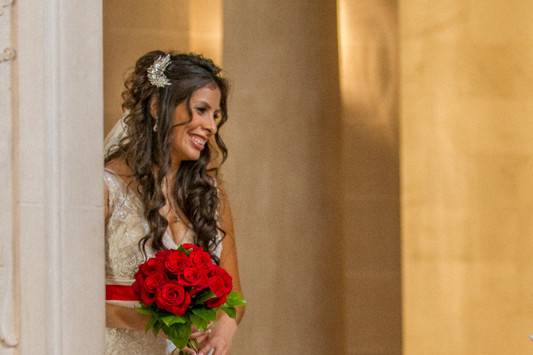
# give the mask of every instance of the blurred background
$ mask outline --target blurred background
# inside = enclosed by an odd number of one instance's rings
[[[533,174],[533,3],[524,0],[463,0],[293,0],[289,1],[201,0],[103,1],[104,33],[104,129],[106,134],[121,115],[120,103],[125,74],[139,56],[152,49],[200,52],[222,66],[232,85],[229,122],[221,130],[230,152],[222,173],[232,202],[243,287],[249,305],[232,349],[233,354],[473,355],[531,354],[533,344],[527,337],[533,333],[533,186],[530,181]]]

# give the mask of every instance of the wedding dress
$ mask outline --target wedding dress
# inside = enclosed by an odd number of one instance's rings
[[[150,229],[143,212],[144,207],[134,188],[127,186],[124,180],[109,170],[104,170],[104,180],[109,190],[109,217],[106,224],[105,237],[106,285],[131,285],[134,280],[134,275],[137,270],[138,265],[144,262],[144,258],[138,247],[138,242]],[[155,338],[154,333],[121,328],[106,328],[106,355],[162,355],[167,353],[167,341],[161,335]],[[164,247],[174,249],[178,247],[167,230],[163,238]],[[139,303],[135,301],[106,301],[110,303],[126,307],[132,307]],[[194,232],[188,229],[183,238],[181,243],[192,243],[194,239]],[[147,243],[146,250],[149,258],[154,254]],[[222,243],[219,243],[215,255],[220,256]]]
[[[105,241],[106,284],[128,286],[134,282],[134,275],[139,265],[145,261],[143,256],[138,247],[139,240],[146,235],[149,230],[149,225],[144,215],[144,207],[139,197],[132,187],[128,187],[125,181],[110,170],[104,170],[104,180],[109,192],[109,217],[106,222]],[[106,355],[159,355],[166,354],[168,349],[173,349],[162,336],[156,337],[152,333],[121,328],[106,328]],[[127,128],[125,122],[127,112],[116,123],[105,139],[104,156],[108,157],[116,150],[118,142],[128,138]],[[173,249],[178,247],[167,230],[163,238],[163,243],[166,248]],[[138,305],[138,301],[121,301],[116,300],[105,302],[131,308]],[[183,243],[194,242],[194,232],[188,229],[181,241]],[[222,247],[220,232],[217,236],[217,247],[213,254],[220,258]],[[153,256],[154,252],[147,243],[146,252],[148,257]]]

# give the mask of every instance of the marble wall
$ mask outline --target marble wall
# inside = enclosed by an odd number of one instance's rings
[[[18,285],[17,270],[18,259],[15,249],[17,241],[16,231],[18,226],[15,219],[16,210],[12,208],[17,198],[14,189],[16,176],[14,157],[15,128],[16,124],[15,116],[16,108],[14,97],[15,69],[16,50],[14,40],[16,17],[14,10],[10,5],[0,7],[0,168],[0,200],[2,204],[0,208],[0,330],[0,355],[7,355],[17,354],[19,340],[20,312],[20,304],[18,294]]]
[[[18,52],[13,66],[12,117],[1,117],[3,123],[8,123],[9,147],[11,155],[7,162],[3,161],[0,169],[9,171],[11,181],[2,181],[2,185],[11,184],[11,199],[2,200],[1,215],[10,215],[14,242],[12,252],[16,261],[16,294],[19,305],[18,346],[15,353],[24,355],[67,354],[103,354],[105,321],[104,296],[104,267],[102,149],[103,114],[102,95],[102,7],[99,1],[76,2],[28,0],[15,3],[14,46]],[[12,328],[3,323],[0,327],[0,336],[12,335]],[[2,303],[1,311],[3,316],[10,307],[16,308],[8,303]],[[7,295],[3,294],[0,299],[5,302]],[[2,242],[3,253],[8,245]]]
[[[404,353],[411,355],[531,354],[533,346],[527,335],[533,333],[533,263],[533,220],[530,215],[533,203],[531,178],[533,174],[533,102],[533,69],[530,62],[533,52],[533,3],[525,1],[435,1],[400,1],[401,91],[401,136],[403,277]]]

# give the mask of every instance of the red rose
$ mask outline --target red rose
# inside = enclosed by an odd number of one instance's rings
[[[189,261],[188,257],[184,252],[178,251],[174,251],[168,255],[166,259],[164,264],[167,270],[174,274],[178,275],[189,265]]]
[[[166,259],[169,254],[173,252],[173,250],[164,249],[159,251],[155,254],[155,258],[160,259]]]
[[[199,286],[203,288],[207,286],[207,269],[191,266],[193,267],[186,267],[183,271],[178,278],[178,283],[184,286],[194,286],[198,287]]]
[[[134,276],[135,280],[133,284],[132,285],[134,292],[138,295],[140,295],[141,291],[144,287],[144,278],[141,271],[137,271]]]
[[[208,272],[208,283],[209,287],[217,297],[222,297],[230,293],[233,287],[232,280],[231,276],[223,269],[217,266],[213,266],[215,267],[210,268]]]
[[[140,295],[140,301],[146,305],[150,305],[154,303],[155,299],[155,293],[150,293],[145,290],[147,289],[142,289]]]
[[[151,305],[155,300],[155,290],[152,292],[148,291],[146,285],[146,281],[143,277],[142,272],[138,271],[135,275],[135,281],[132,286],[135,293],[139,298],[141,302],[147,305]]]
[[[169,280],[165,277],[164,273],[155,273],[146,277],[144,280],[144,288],[147,292],[151,293],[155,293],[157,289],[158,288],[168,281]]]
[[[208,283],[209,287],[216,297],[206,301],[206,306],[210,308],[214,308],[218,307],[226,302],[227,298],[233,287],[232,280],[231,276],[223,269],[218,266],[214,266],[208,270]]]
[[[196,250],[200,249],[200,247],[194,244],[190,243],[185,243],[180,245],[185,249],[189,249]]]
[[[169,312],[174,314],[178,316],[182,316],[185,314],[190,303],[190,296],[185,290],[182,286],[177,283],[173,282],[167,283],[157,290],[155,300],[158,307]]]
[[[218,307],[222,305],[226,302],[227,298],[227,295],[226,295],[222,297],[213,298],[206,301],[205,305],[209,308],[214,308]]]
[[[162,266],[161,261],[155,258],[150,258],[144,263],[140,265],[139,270],[146,276],[159,272],[162,270]]]
[[[189,255],[189,258],[191,262],[191,264],[198,266],[203,266],[207,267],[213,264],[211,257],[207,252],[201,249],[195,249],[197,250],[193,250]]]

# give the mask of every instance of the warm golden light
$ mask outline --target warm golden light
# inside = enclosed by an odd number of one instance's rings
[[[217,65],[222,65],[223,15],[223,0],[194,0],[190,1],[189,14],[190,27],[189,38],[189,42],[190,50],[194,52],[200,53],[214,60]]]
[[[527,337],[533,333],[533,247],[531,210],[533,191],[533,106],[531,102],[533,70],[531,65],[533,29],[531,18],[533,3],[526,1],[457,1],[404,1],[400,10],[401,38],[401,110],[402,202],[404,353],[410,355],[475,355],[531,355],[533,344]]]
[[[347,108],[364,114],[370,111],[378,111],[377,117],[373,116],[371,124],[387,125],[390,118],[389,110],[397,99],[396,94],[397,69],[396,58],[396,7],[389,1],[358,1],[341,0],[337,1],[338,13],[339,67],[342,104]],[[343,117],[353,124],[357,119],[356,115],[348,115]]]

